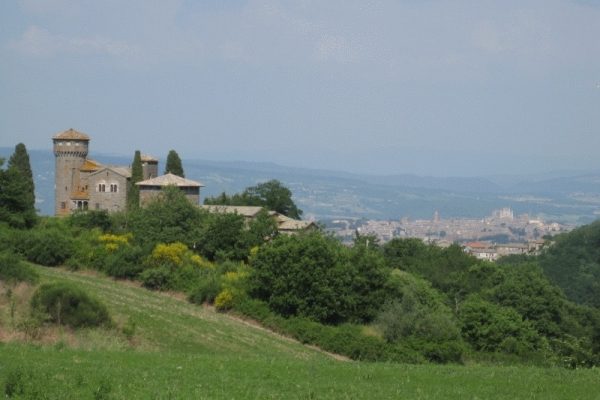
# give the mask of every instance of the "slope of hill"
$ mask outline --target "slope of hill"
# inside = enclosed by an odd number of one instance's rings
[[[70,334],[68,330],[59,331],[52,345],[0,343],[0,388],[7,397],[63,399],[139,399],[155,398],[242,399],[270,398],[301,399],[445,398],[452,399],[477,398],[515,399],[520,398],[570,399],[596,398],[597,371],[524,367],[408,365],[338,361],[327,355],[210,309],[191,305],[175,297],[148,291],[126,282],[117,282],[101,276],[37,267],[44,281],[68,281],[100,298],[106,303],[118,325],[134,320],[137,328],[130,347],[107,347],[101,338],[121,335],[113,330],[87,330],[77,333],[79,340],[75,346],[62,339]]]

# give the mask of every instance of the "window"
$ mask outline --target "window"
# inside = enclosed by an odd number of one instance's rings
[[[61,202],[61,209],[65,209],[66,207],[66,202]]]
[[[98,210],[100,209],[100,204],[99,203],[95,203],[95,209]]]
[[[104,183],[100,183],[98,186],[98,192],[106,192],[106,185]]]
[[[117,184],[110,184],[110,192],[115,193],[119,190],[116,189],[118,189]]]

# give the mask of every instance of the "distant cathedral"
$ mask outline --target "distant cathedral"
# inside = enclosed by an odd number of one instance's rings
[[[77,210],[106,210],[110,212],[126,210],[127,196],[131,183],[131,167],[104,165],[98,162],[87,158],[90,139],[89,135],[70,129],[52,137],[55,160],[55,215],[67,215]],[[140,202],[143,204],[158,195],[164,186],[173,185],[179,187],[190,201],[197,205],[200,199],[200,191],[201,183],[169,174],[158,176],[158,159],[143,154],[142,159],[143,181],[137,183],[140,189]]]

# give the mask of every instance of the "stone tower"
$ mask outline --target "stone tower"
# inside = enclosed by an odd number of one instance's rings
[[[158,160],[152,156],[143,154],[145,155],[141,155],[141,159],[143,172],[143,180],[147,180],[158,176]]]
[[[86,161],[90,138],[86,134],[70,129],[53,136],[53,149],[55,157],[55,215],[68,215],[74,207],[72,203],[74,197],[83,190],[80,186],[80,169]]]

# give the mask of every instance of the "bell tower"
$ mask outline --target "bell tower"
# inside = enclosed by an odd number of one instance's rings
[[[55,157],[55,215],[69,215],[74,207],[72,203],[72,194],[79,190],[80,169],[85,162],[87,157],[90,138],[86,134],[70,129],[53,136],[53,149]]]

